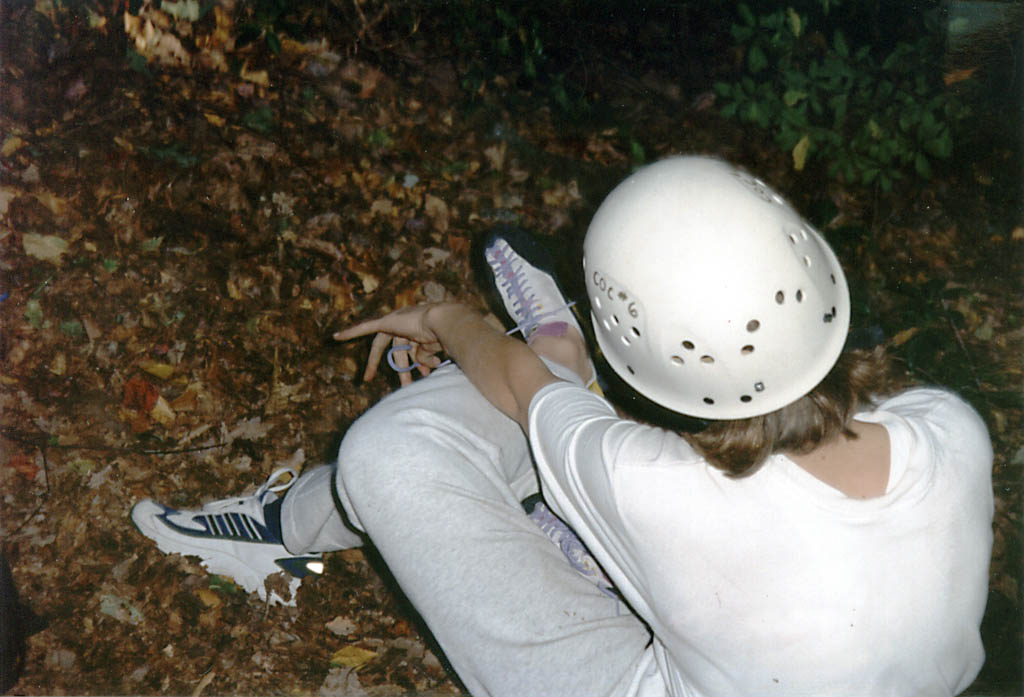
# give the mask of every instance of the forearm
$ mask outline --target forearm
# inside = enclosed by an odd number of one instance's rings
[[[446,352],[458,365],[481,394],[497,408],[526,427],[529,405],[534,395],[541,387],[558,380],[532,350],[521,342],[506,336],[486,323],[480,313],[466,306],[445,304],[431,307],[423,320],[439,339]]]

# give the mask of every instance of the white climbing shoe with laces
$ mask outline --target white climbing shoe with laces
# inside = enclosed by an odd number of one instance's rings
[[[295,605],[295,594],[304,576],[323,573],[321,554],[293,555],[283,545],[279,533],[265,521],[264,507],[278,499],[278,493],[288,488],[296,479],[296,472],[288,467],[275,471],[261,487],[251,495],[210,502],[197,510],[178,510],[149,499],[138,502],[132,509],[131,518],[136,527],[147,537],[155,541],[162,552],[198,557],[204,567],[212,573],[230,577],[249,593],[256,592],[261,599],[272,604]],[[273,577],[283,571],[283,577]]]
[[[540,326],[563,321],[584,335],[567,299],[555,279],[553,263],[547,250],[532,236],[524,230],[509,226],[500,226],[489,233],[483,244],[483,254],[491,273],[491,290],[500,300],[510,320],[527,340]]]

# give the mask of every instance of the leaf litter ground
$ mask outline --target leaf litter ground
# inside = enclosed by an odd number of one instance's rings
[[[359,380],[366,345],[333,345],[330,332],[358,319],[421,301],[458,300],[482,306],[467,264],[471,237],[491,223],[514,221],[549,235],[558,250],[576,249],[588,217],[604,193],[635,164],[631,143],[607,125],[566,125],[546,110],[502,109],[500,96],[461,102],[452,72],[422,53],[406,64],[340,57],[326,42],[286,43],[277,59],[236,73],[161,69],[134,71],[93,43],[52,70],[45,48],[68,38],[46,35],[6,62],[0,181],[0,318],[0,460],[4,545],[24,597],[50,624],[31,639],[25,674],[15,690],[25,694],[271,694],[380,695],[459,693],[423,629],[370,549],[328,555],[325,575],[301,587],[296,608],[266,607],[225,579],[208,576],[192,559],[162,555],[132,527],[127,514],[134,501],[148,496],[182,508],[254,488],[281,463],[298,468],[330,461],[346,426],[395,384],[395,379]],[[986,638],[990,659],[978,691],[1019,681],[1021,427],[1019,395],[1022,307],[1015,289],[1024,230],[1002,211],[998,189],[1000,153],[991,153],[963,175],[948,175],[898,207],[831,187],[831,233],[880,330],[911,369],[966,392],[986,418],[996,443],[996,537]],[[781,185],[800,206],[820,200],[765,143],[714,116],[704,92],[692,104],[655,96],[649,86],[612,82],[618,117],[643,134],[651,157],[682,151],[714,151],[743,163]],[[7,9],[8,31],[39,32],[30,12]],[[563,250],[561,262],[570,274],[579,260]]]

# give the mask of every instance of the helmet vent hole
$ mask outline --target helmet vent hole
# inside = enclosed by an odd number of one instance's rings
[[[807,240],[808,238],[808,232],[806,227],[802,227],[800,231],[800,234],[803,240]]]
[[[612,315],[611,319],[613,324],[617,326],[621,323],[619,319],[616,315]]]
[[[833,285],[834,285],[837,283],[836,278],[834,274],[830,274],[830,278]]]
[[[713,405],[714,404],[714,400],[712,398],[708,397],[704,397],[703,400],[704,403],[709,405]]]
[[[789,233],[789,238],[792,244],[797,244],[798,240],[797,234],[793,233]]]
[[[802,302],[804,295],[802,289],[798,289],[796,292],[795,297],[797,302]]]
[[[810,257],[805,255],[803,258],[803,262],[806,267],[811,267],[812,263]]]
[[[631,327],[631,333],[632,333],[634,337],[639,338],[641,335],[640,331],[634,326],[635,327]]]
[[[608,319],[604,319],[603,318],[602,323],[606,331],[611,331],[611,327],[610,323]]]
[[[602,307],[600,297],[595,295],[593,299],[593,303],[594,307],[600,310]]]
[[[778,290],[775,295],[775,300],[777,304],[782,305],[785,300],[785,296],[783,290]]]
[[[631,343],[628,337],[622,335],[621,340],[624,345],[628,347]]]
[[[703,355],[700,359],[702,363],[708,364],[712,364],[714,363],[714,359],[712,356],[708,355]]]
[[[631,366],[627,365],[626,367],[628,371],[631,375],[635,375],[636,374],[634,369]]]
[[[746,326],[746,330],[751,333],[756,332],[760,327],[760,323],[757,319],[753,319],[748,322]]]
[[[677,355],[673,355],[670,359],[673,364],[677,366],[681,366],[684,365],[684,360],[681,356]]]
[[[764,383],[760,381],[754,384],[755,391],[759,393],[764,391],[765,388]]]
[[[741,355],[748,355],[753,353],[755,349],[753,345],[747,345],[741,347]]]
[[[682,345],[685,349],[690,350],[694,350],[695,346],[695,345],[692,341],[686,340],[682,342]]]
[[[748,402],[752,401],[752,397],[749,395],[743,395],[740,397],[740,401],[746,403],[750,403]]]

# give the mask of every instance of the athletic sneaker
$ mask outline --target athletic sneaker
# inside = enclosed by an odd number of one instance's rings
[[[553,263],[549,253],[536,238],[524,230],[510,226],[497,226],[487,235],[482,246],[484,259],[490,272],[483,277],[492,293],[499,301],[511,323],[528,339],[542,325],[557,322],[566,322],[582,334],[581,328],[555,278]]]
[[[278,493],[288,488],[296,479],[296,472],[289,467],[275,470],[255,494],[206,503],[201,510],[176,510],[149,499],[138,502],[132,509],[131,518],[140,532],[156,542],[162,552],[198,557],[204,567],[212,573],[230,577],[249,593],[256,592],[262,601],[294,607],[296,592],[304,576],[323,573],[321,554],[293,555],[282,545],[278,506],[271,506],[280,499]],[[275,510],[269,521],[264,508],[269,505]],[[280,481],[289,474],[291,479]],[[283,576],[273,576],[282,571]]]
[[[482,254],[488,272],[482,274],[484,282],[505,312],[507,318],[528,341],[540,328],[561,323],[572,327],[583,337],[586,337],[572,309],[573,303],[568,302],[556,280],[553,262],[548,252],[539,241],[526,231],[512,226],[497,226],[486,236],[482,245]],[[591,362],[591,375],[597,375]],[[554,331],[558,332],[563,328],[555,326]]]
[[[557,545],[573,568],[608,596],[618,599],[617,590],[584,544],[572,529],[549,509],[540,494],[534,494],[523,501],[522,505],[528,516],[553,543]]]

